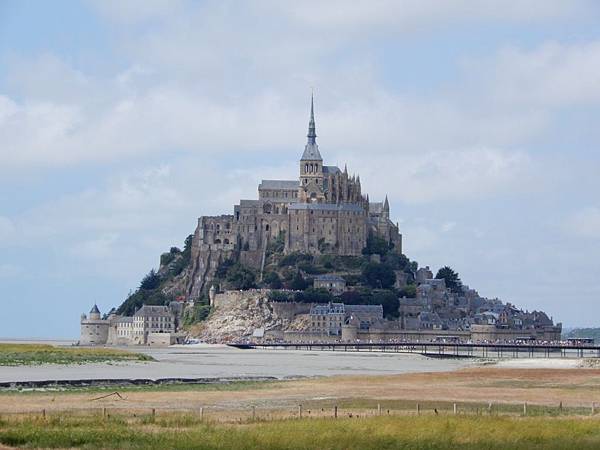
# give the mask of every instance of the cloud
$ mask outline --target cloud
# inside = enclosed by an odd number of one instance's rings
[[[577,236],[583,238],[600,239],[600,208],[593,206],[592,207],[588,207],[576,212],[565,221],[565,230],[569,233],[573,233]]]
[[[565,44],[551,41],[531,49],[526,49],[512,46],[503,48],[490,58],[465,62],[465,70],[476,73],[475,85],[488,84],[479,88],[487,92],[494,105],[517,109],[526,105],[530,113],[537,108],[563,108],[563,107],[600,104],[600,40]]]

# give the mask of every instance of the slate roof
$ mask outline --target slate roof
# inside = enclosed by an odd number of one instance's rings
[[[138,309],[134,315],[134,316],[151,317],[170,317],[171,314],[167,306],[144,305]]]
[[[319,304],[311,306],[310,314],[313,315],[340,314],[343,314],[345,311],[345,305],[342,303],[331,303],[327,304]]]
[[[336,166],[323,166],[323,173],[326,174],[336,174],[341,173],[341,170]]]
[[[322,281],[341,282],[345,282],[345,279],[338,275],[329,274],[326,274],[322,275],[316,275],[314,279],[318,281]]]
[[[318,144],[314,143],[307,143],[305,147],[305,149],[301,158],[301,160],[317,160],[322,161],[322,158],[319,151]]]
[[[383,209],[383,203],[381,202],[375,202],[373,203],[369,203],[369,211],[372,213],[378,214],[382,213]]]
[[[259,190],[264,189],[272,189],[293,190],[297,190],[299,187],[299,180],[262,180],[259,186]]]
[[[95,303],[92,309],[91,308],[90,314],[100,314],[100,312],[96,304]]]

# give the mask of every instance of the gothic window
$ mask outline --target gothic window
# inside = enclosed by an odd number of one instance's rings
[[[269,203],[265,203],[263,206],[263,212],[266,214],[270,214],[272,209],[272,205]]]

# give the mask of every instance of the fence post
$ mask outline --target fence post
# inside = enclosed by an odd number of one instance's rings
[[[255,421],[256,417],[256,407],[254,406],[252,406],[252,421]]]
[[[420,405],[418,402],[416,405],[416,414],[419,415],[420,415]]]
[[[334,418],[336,418],[337,420],[338,414],[338,406],[336,406],[338,405],[334,406]]]
[[[563,405],[562,400],[561,402],[560,400],[559,407],[559,413],[561,413],[562,415]]]
[[[156,411],[155,408],[152,408],[151,413],[153,423],[155,420],[156,415]]]
[[[301,403],[298,408],[299,412],[299,418],[302,418],[303,414],[303,407]]]
[[[44,408],[42,411],[42,417],[45,421],[46,417],[46,411]]]
[[[591,415],[594,415],[595,413],[595,404],[596,403],[592,402],[591,407]]]
[[[492,402],[490,402],[488,406],[488,412],[491,416],[492,412]]]
[[[524,402],[523,407],[523,415],[526,416],[527,414],[527,402]]]
[[[377,408],[378,417],[379,416],[381,416],[381,404],[378,403]]]
[[[203,418],[204,408],[202,407],[200,407],[200,419],[202,422]]]
[[[453,405],[453,414],[456,415],[457,413],[457,405],[455,402]]]
[[[107,415],[107,411],[106,407],[103,407],[102,414],[103,418],[106,419]]]

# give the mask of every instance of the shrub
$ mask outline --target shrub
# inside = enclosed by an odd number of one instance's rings
[[[296,266],[299,262],[304,261],[312,261],[313,257],[311,255],[294,252],[283,257],[278,263],[280,267],[291,266]]]
[[[310,284],[304,278],[300,272],[298,270],[289,284],[289,288],[293,290],[304,290],[310,286]]]
[[[140,284],[140,289],[147,290],[153,290],[159,287],[161,282],[160,276],[156,273],[153,268],[142,280]]]
[[[268,272],[264,274],[263,278],[263,282],[268,285],[271,289],[281,289],[283,285],[279,276],[276,272]]]
[[[396,281],[396,276],[391,266],[383,263],[378,263],[370,262],[363,269],[362,274],[364,282],[371,287],[384,289],[392,287]]]
[[[294,301],[294,293],[290,292],[286,292],[274,290],[269,292],[268,295],[269,300],[276,302],[289,302]]]
[[[227,272],[226,279],[232,289],[246,290],[256,287],[255,282],[255,276],[253,272],[241,264],[237,263],[228,268]]]
[[[328,303],[333,301],[334,299],[333,295],[325,289],[320,288],[320,289],[309,288],[302,292],[297,292],[295,295],[295,301],[302,303]]]

